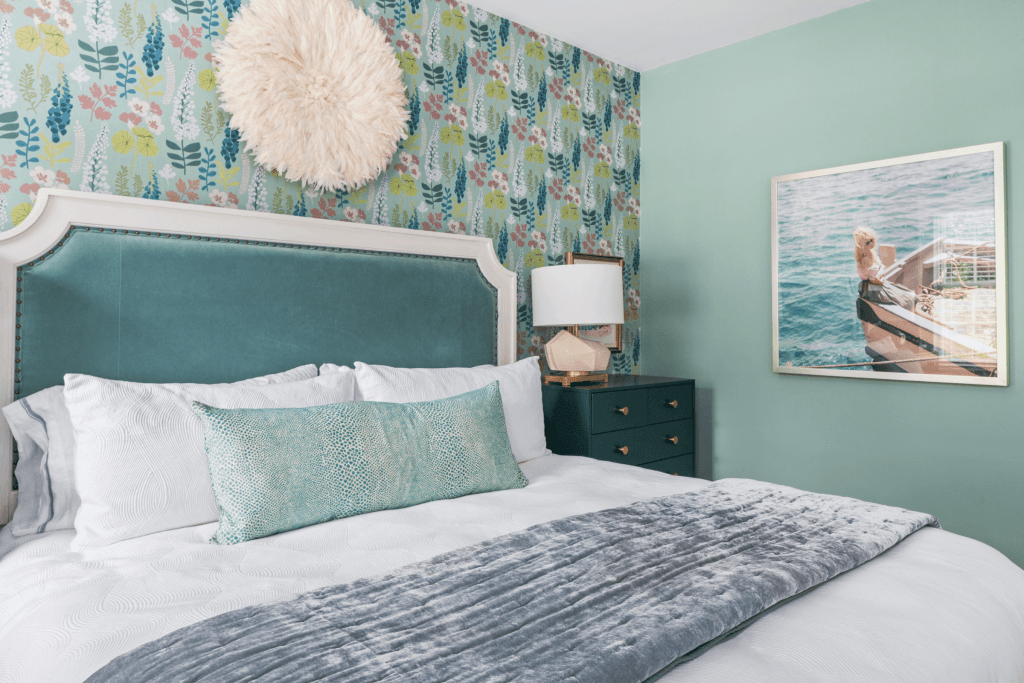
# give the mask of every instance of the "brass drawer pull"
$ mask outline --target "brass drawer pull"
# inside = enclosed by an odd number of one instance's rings
[[[669,401],[666,401],[666,405],[674,409],[678,408],[678,400],[673,400]]]
[[[672,436],[666,438],[666,441],[671,443],[674,445],[678,445],[679,441],[679,440],[678,436]]]
[[[629,410],[628,406],[622,406],[624,407],[619,407],[615,409],[615,412],[622,414],[623,416],[627,416],[629,412]]]
[[[626,446],[621,446],[623,447],[619,447],[615,448],[615,450],[623,455],[628,455],[630,449]]]

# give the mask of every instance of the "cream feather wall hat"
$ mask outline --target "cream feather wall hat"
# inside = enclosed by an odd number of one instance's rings
[[[346,0],[251,0],[230,23],[225,37],[214,49],[222,108],[232,115],[231,122],[255,156],[256,162],[283,175],[287,179],[329,191],[357,189],[386,169],[400,139],[405,139],[408,114],[401,68],[385,36],[369,17]]]

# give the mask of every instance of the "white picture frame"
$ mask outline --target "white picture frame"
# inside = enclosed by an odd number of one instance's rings
[[[999,386],[1008,386],[1008,359],[1005,161],[1004,142],[973,146],[779,176],[771,178],[772,264],[772,370],[783,374]]]

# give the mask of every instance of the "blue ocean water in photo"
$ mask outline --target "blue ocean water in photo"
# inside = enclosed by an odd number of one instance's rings
[[[897,261],[939,237],[989,241],[995,237],[993,153],[982,153],[781,182],[777,186],[779,301],[779,353],[781,365],[806,366],[867,362],[871,360],[866,353],[862,326],[856,315],[858,279],[855,262],[853,232],[859,225],[875,229],[879,244],[895,245]]]

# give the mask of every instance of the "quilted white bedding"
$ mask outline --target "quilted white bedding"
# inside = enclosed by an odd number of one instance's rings
[[[575,457],[547,456],[521,464],[531,484],[525,489],[484,494],[345,519],[233,546],[207,545],[216,524],[163,532],[81,552],[68,549],[73,531],[60,531],[14,540],[6,530],[0,533],[0,683],[80,682],[114,657],[173,630],[232,609],[290,597],[308,590],[372,575],[544,521],[694,489],[707,482]],[[1024,572],[990,546],[937,529],[923,529],[873,561],[768,614],[745,631],[660,679],[668,683],[729,683],[735,681],[923,682],[1024,681]]]

